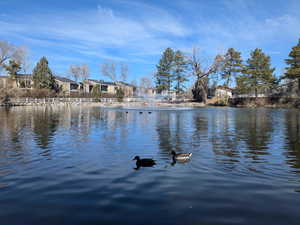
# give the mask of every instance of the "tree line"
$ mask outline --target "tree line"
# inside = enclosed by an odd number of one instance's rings
[[[235,86],[235,92],[240,93],[253,93],[256,97],[260,93],[267,93],[278,88],[279,83],[284,79],[288,79],[292,81],[297,81],[298,85],[298,92],[300,92],[300,38],[298,44],[292,49],[286,62],[287,66],[283,75],[276,77],[274,73],[275,69],[271,64],[271,58],[267,55],[259,48],[254,49],[247,60],[243,60],[240,52],[230,47],[225,54],[217,54],[212,63],[207,65],[203,63],[203,59],[199,53],[199,49],[195,47],[190,55],[185,55],[179,50],[175,51],[170,48],[165,49],[156,67],[157,69],[155,75],[156,85],[156,89],[159,93],[166,91],[174,90],[178,93],[184,92],[186,83],[189,77],[193,76],[195,81],[192,87],[192,93],[195,100],[206,102],[209,86],[218,83],[228,88]]]

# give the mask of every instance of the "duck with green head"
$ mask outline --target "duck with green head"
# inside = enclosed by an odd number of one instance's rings
[[[171,152],[171,153],[173,161],[185,162],[190,160],[190,159],[192,155],[192,153],[177,153],[174,151]]]

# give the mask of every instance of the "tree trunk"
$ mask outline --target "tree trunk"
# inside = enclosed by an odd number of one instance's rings
[[[195,85],[192,92],[193,92],[193,96],[196,101],[200,101],[204,103],[205,105],[207,102],[207,92],[205,84],[203,81],[204,80],[199,80],[197,81],[196,81]]]
[[[207,92],[204,86],[202,84],[201,88],[202,86],[201,90],[202,88],[201,93],[202,97],[201,95],[203,103],[206,104],[207,102]]]

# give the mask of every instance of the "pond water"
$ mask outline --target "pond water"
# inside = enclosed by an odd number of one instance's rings
[[[150,115],[147,109],[111,109],[78,106],[74,107],[17,107],[8,109],[0,108],[0,220],[2,225],[67,224],[73,225],[80,224],[131,224],[176,224],[180,225],[197,224],[247,224],[298,225],[300,220],[300,111],[283,109],[187,108],[183,110],[170,109],[166,110],[152,109]],[[131,160],[136,156],[156,159],[155,167],[135,169],[135,161]],[[170,152],[172,151],[193,153],[191,160],[185,163],[172,163]]]

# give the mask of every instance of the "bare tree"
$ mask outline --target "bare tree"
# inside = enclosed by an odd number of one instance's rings
[[[4,67],[4,66],[9,60],[13,60],[22,65],[23,64],[24,64],[27,54],[27,48],[23,46],[24,47],[18,47],[13,45],[6,41],[2,40],[0,40],[0,72]]]
[[[18,52],[19,62],[21,66],[21,72],[23,72],[25,74],[29,72],[31,65],[31,63],[29,57],[29,51],[27,47],[26,46],[22,46],[16,51]]]
[[[121,68],[120,71],[121,69],[120,73],[120,77],[121,81],[125,82],[127,80],[128,70],[128,66],[125,64],[121,64]]]
[[[192,90],[194,99],[202,101],[206,104],[207,100],[208,87],[209,77],[210,76],[216,73],[220,68],[222,64],[223,60],[224,57],[222,55],[218,54],[215,58],[212,64],[206,67],[205,67],[201,61],[198,48],[194,47],[193,50],[192,54],[189,61],[192,69],[192,74],[196,77],[196,81],[194,85]]]
[[[108,78],[114,82],[123,81],[124,83],[127,79],[128,75],[128,66],[125,64],[121,63],[117,63],[113,61],[109,61],[102,64],[101,65],[101,71],[102,75]],[[117,70],[120,71],[118,74]]]
[[[82,81],[87,80],[90,76],[89,66],[87,64],[83,64],[81,67],[82,71],[81,77]]]
[[[79,81],[83,81],[87,79],[88,79],[89,75],[89,69],[88,65],[84,64],[82,65],[71,65],[69,71],[69,72],[76,82]]]
[[[146,89],[154,87],[153,86],[152,81],[149,77],[143,76],[145,77],[141,77],[140,80],[140,87],[144,88]]]
[[[114,82],[118,81],[117,80],[116,69],[116,64],[112,61],[110,62],[104,63],[101,65],[101,69],[102,75],[108,78]]]
[[[71,65],[69,69],[70,74],[75,81],[77,82],[79,80],[80,76],[81,70],[80,66],[75,65]]]

